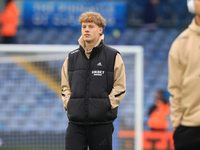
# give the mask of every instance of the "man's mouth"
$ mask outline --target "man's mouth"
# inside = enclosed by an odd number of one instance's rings
[[[86,34],[83,36],[88,37],[90,36],[90,34]]]

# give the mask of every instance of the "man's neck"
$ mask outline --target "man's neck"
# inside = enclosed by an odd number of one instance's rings
[[[86,42],[85,43],[86,51],[89,52],[93,51],[92,50],[96,45],[99,39],[96,39],[98,40],[90,43]]]
[[[198,15],[195,16],[195,21],[198,26],[200,26],[200,16]]]
[[[92,51],[93,47],[94,49],[95,44],[93,43],[89,43],[85,42],[86,51],[88,52]]]

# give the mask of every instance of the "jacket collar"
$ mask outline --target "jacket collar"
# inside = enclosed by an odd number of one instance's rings
[[[104,34],[101,34],[101,35],[98,41],[95,46],[92,50],[92,51],[87,52],[86,49],[84,41],[82,35],[78,40],[80,47],[80,49],[82,53],[82,54],[89,55],[90,55],[90,59],[92,57],[102,49],[102,47],[104,44],[103,39],[104,41]]]
[[[195,21],[195,18],[193,18],[192,22],[189,26],[189,29],[192,30],[192,31],[198,33],[196,34],[200,34],[200,26],[197,25]]]

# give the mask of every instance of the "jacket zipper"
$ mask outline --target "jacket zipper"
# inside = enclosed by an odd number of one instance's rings
[[[86,121],[88,121],[88,107],[89,103],[88,105],[89,101],[88,99],[89,97],[89,90],[90,76],[90,66],[91,62],[92,61],[88,60],[87,69],[87,74],[86,87],[86,109],[85,107],[86,111]]]

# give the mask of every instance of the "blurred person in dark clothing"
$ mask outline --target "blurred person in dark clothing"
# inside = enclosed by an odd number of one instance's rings
[[[150,108],[148,113],[149,115],[148,125],[151,130],[162,131],[164,131],[169,127],[168,116],[169,118],[170,108],[168,101],[165,97],[164,95],[164,91],[160,90],[158,91],[157,91],[155,95],[155,99],[154,103]]]
[[[19,21],[19,16],[20,12],[14,0],[6,0],[6,7],[4,8],[0,14],[0,33],[2,37],[2,39],[1,43],[8,44],[15,43],[14,41],[14,37],[15,37],[17,33],[17,29]]]
[[[144,10],[143,19],[144,27],[149,30],[153,30],[157,29],[158,23],[159,23],[159,19],[156,8],[159,4],[160,1],[158,0],[149,0],[149,1],[146,5]]]

